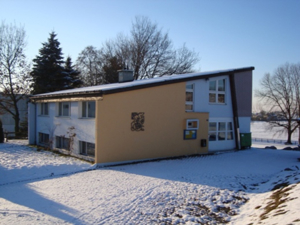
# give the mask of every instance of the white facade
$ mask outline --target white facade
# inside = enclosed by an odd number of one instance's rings
[[[209,124],[216,125],[216,129],[220,129],[221,125],[225,125],[225,131],[220,131],[216,130],[216,135],[221,133],[226,135],[226,139],[225,137],[224,140],[219,140],[217,137],[216,140],[210,140],[210,133],[208,139],[209,143],[209,151],[214,151],[234,149],[236,147],[235,138],[235,132],[233,128],[234,123],[233,118],[232,96],[231,95],[229,77],[227,76],[220,76],[211,78],[192,81],[188,81],[186,84],[188,85],[193,84],[194,86],[194,112],[209,112]],[[224,103],[210,102],[209,93],[210,93],[209,86],[210,81],[217,81],[220,80],[225,80],[225,94],[225,98]],[[243,123],[243,132],[250,132],[250,124],[249,129],[244,127]],[[228,140],[227,136],[230,134],[228,132],[232,133],[232,139]]]
[[[60,150],[65,153],[69,152],[63,148],[58,148],[57,137],[70,138],[71,135],[75,134],[72,145],[72,150],[70,154],[78,156],[81,155],[79,145],[80,141],[90,143],[95,143],[95,118],[83,118],[81,114],[82,110],[82,102],[74,101],[70,102],[47,102],[48,111],[47,115],[42,115],[42,104],[46,104],[42,103],[29,104],[29,116],[33,121],[35,118],[36,122],[35,123],[36,127],[30,129],[31,135],[28,136],[32,139],[28,141],[32,143],[35,139],[36,144]],[[59,103],[64,103],[65,105],[69,105],[69,112],[67,116],[59,115]],[[41,143],[41,134],[49,135],[49,139],[48,143]],[[73,126],[76,129],[72,129]],[[51,146],[46,146],[49,144]],[[85,158],[84,156],[81,157]]]

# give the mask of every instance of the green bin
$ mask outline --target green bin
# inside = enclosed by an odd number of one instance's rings
[[[241,148],[248,148],[248,147],[250,148],[252,144],[252,142],[251,133],[240,133],[240,138]]]

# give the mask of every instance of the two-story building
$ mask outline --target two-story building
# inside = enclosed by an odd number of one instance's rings
[[[106,164],[130,161],[198,154],[205,154],[210,152],[241,148],[240,133],[250,133],[250,126],[252,103],[252,72],[255,67],[232,69],[209,72],[166,76],[144,80],[132,81],[126,78],[133,71],[121,71],[120,77],[125,78],[125,82],[88,87],[60,91],[32,96],[29,106],[29,143],[48,146],[53,149],[57,149],[65,153],[88,159],[100,164]]]

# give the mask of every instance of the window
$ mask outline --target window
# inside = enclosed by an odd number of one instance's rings
[[[95,145],[96,144],[87,142],[81,141],[79,141],[80,150],[80,154],[94,157],[95,155]]]
[[[60,102],[58,106],[59,106],[58,111],[58,116],[70,116],[70,103],[68,102]]]
[[[186,122],[186,130],[198,130],[199,126],[199,120],[197,119],[187,119]]]
[[[233,140],[233,129],[232,122],[210,122],[209,125],[209,141],[218,141]]]
[[[186,84],[186,100],[185,107],[186,111],[193,111],[194,109],[194,84]]]
[[[41,103],[40,106],[40,115],[49,115],[48,112],[48,103]]]
[[[210,122],[209,125],[209,141],[216,141],[217,139],[217,123],[215,122]]]
[[[39,143],[42,144],[48,144],[49,142],[49,134],[41,133],[40,132],[38,133],[39,137]]]
[[[233,129],[232,122],[228,122],[227,125],[227,140],[233,140],[234,139],[233,136]]]
[[[220,79],[218,80],[211,80],[209,83],[209,102],[211,103],[215,103],[224,104],[225,102],[225,79]]]
[[[82,114],[81,112],[82,118],[95,118],[95,101],[85,101],[87,102],[82,102]]]
[[[62,136],[56,136],[56,148],[64,149],[69,150],[70,150],[69,147],[69,138],[66,138]]]

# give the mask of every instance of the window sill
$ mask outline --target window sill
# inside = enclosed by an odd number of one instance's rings
[[[215,103],[209,102],[209,105],[228,105],[225,103]]]
[[[70,152],[70,150],[63,148],[55,147],[56,150],[60,150],[68,152]]]
[[[95,158],[95,156],[88,155],[86,154],[80,153],[81,156],[90,157],[91,158]]]
[[[229,139],[231,140],[226,139],[228,140],[209,140],[209,142],[221,142],[234,141],[234,139]]]
[[[77,119],[90,120],[95,120],[95,117],[80,117]]]
[[[63,118],[68,119],[69,118],[70,119],[72,117],[68,116],[60,116],[56,115],[58,116],[54,116],[58,118]]]
[[[38,117],[51,117],[48,115],[38,115]]]
[[[39,147],[40,146],[44,146],[45,147],[49,146],[50,143],[44,143],[38,142]]]

